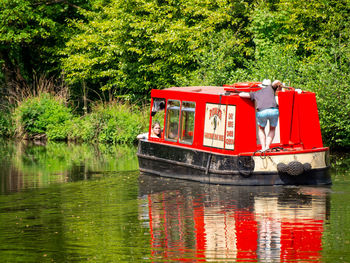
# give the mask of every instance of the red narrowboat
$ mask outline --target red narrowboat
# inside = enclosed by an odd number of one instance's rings
[[[323,146],[315,94],[310,92],[287,88],[277,93],[279,112],[279,119],[275,137],[269,149],[263,152],[257,135],[256,112],[254,102],[249,99],[242,98],[238,95],[240,91],[253,92],[260,90],[260,82],[247,82],[217,87],[213,86],[173,87],[160,90],[152,90],[151,95],[150,126],[147,137],[139,140],[138,153],[139,168],[141,172],[167,177],[192,180],[206,183],[240,185],[327,185],[332,183],[329,173],[329,149]],[[157,137],[152,134],[152,125],[155,121],[160,124],[162,131]]]

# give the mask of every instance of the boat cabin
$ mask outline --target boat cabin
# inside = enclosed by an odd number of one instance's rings
[[[257,134],[256,113],[254,102],[249,99],[242,98],[238,95],[240,91],[251,92],[258,91],[260,82],[253,83],[241,83],[219,87],[211,86],[185,87],[174,87],[161,90],[151,90],[151,109],[150,120],[149,141],[181,147],[190,148],[222,154],[234,155],[255,152],[261,149]],[[282,147],[286,149],[301,151],[323,147],[315,94],[311,92],[296,90],[292,88],[287,88],[277,93],[280,115],[275,137],[271,147]],[[163,132],[160,137],[151,137],[151,127],[153,122],[159,122]]]

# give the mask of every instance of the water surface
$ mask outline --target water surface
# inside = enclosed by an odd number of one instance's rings
[[[139,174],[135,146],[71,145],[63,143],[50,143],[46,146],[2,141],[0,145],[0,254],[1,262],[207,262],[350,262],[350,155],[333,156],[332,187],[271,186],[267,187],[217,186]]]

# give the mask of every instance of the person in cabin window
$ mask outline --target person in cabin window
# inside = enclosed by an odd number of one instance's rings
[[[161,136],[162,130],[159,122],[158,121],[152,124],[151,137],[160,138],[161,138]]]
[[[161,131],[162,133],[160,123],[157,121],[152,124],[151,135],[151,137],[156,138],[161,138]],[[148,139],[148,133],[142,133],[137,136],[137,139]]]
[[[280,89],[279,83],[283,84],[279,80],[278,82],[274,81],[273,86],[270,79],[264,79],[262,84],[258,85],[263,88],[255,92],[242,92],[238,95],[243,98],[249,98],[255,102],[256,112],[256,116],[258,127],[258,134],[260,142],[262,147],[262,151],[269,149],[270,145],[274,138],[276,129],[278,122],[279,113],[278,106],[275,96],[276,89]],[[269,132],[267,137],[265,133],[265,128],[267,124],[267,120],[269,120]]]
[[[168,138],[171,139],[177,139],[178,135],[178,123],[173,122],[169,125],[169,129]]]

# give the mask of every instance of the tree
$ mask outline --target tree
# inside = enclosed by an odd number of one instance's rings
[[[117,95],[124,94],[133,94],[137,97],[147,95],[150,89],[176,85],[178,80],[193,79],[193,72],[203,73],[198,69],[206,68],[207,73],[213,67],[205,64],[215,57],[208,54],[218,52],[224,62],[223,54],[228,62],[227,66],[233,67],[242,64],[242,60],[250,51],[246,45],[249,40],[246,33],[243,29],[248,21],[248,4],[244,1],[210,1],[184,0],[177,1],[147,0],[112,0],[110,4],[103,7],[100,13],[90,12],[83,13],[88,23],[76,19],[73,24],[80,32],[68,42],[64,53],[66,57],[63,62],[67,78],[71,84],[83,81],[91,86],[101,85],[102,89],[113,90]],[[210,82],[217,81],[213,77]],[[226,51],[221,52],[224,46]]]
[[[69,33],[66,29],[67,18],[76,17],[79,6],[87,7],[87,0],[75,0],[71,1],[61,0],[0,0],[0,63],[2,66],[3,76],[3,80],[7,86],[11,84],[19,85],[21,88],[30,86],[31,80],[34,73],[41,74],[47,74],[60,71],[59,62],[57,51],[64,44],[63,40],[63,36]]]
[[[348,46],[349,40],[349,31],[348,27],[349,21],[350,4],[349,0],[339,0],[341,1],[331,0],[322,1],[314,0],[307,1],[293,0],[282,0],[278,1],[258,1],[252,14],[250,27],[256,46],[256,56],[257,58],[273,45],[277,44],[284,46],[284,50],[296,50],[299,57],[310,61],[316,59],[320,53],[320,49],[324,48],[328,53],[332,52],[332,47],[335,43]]]

